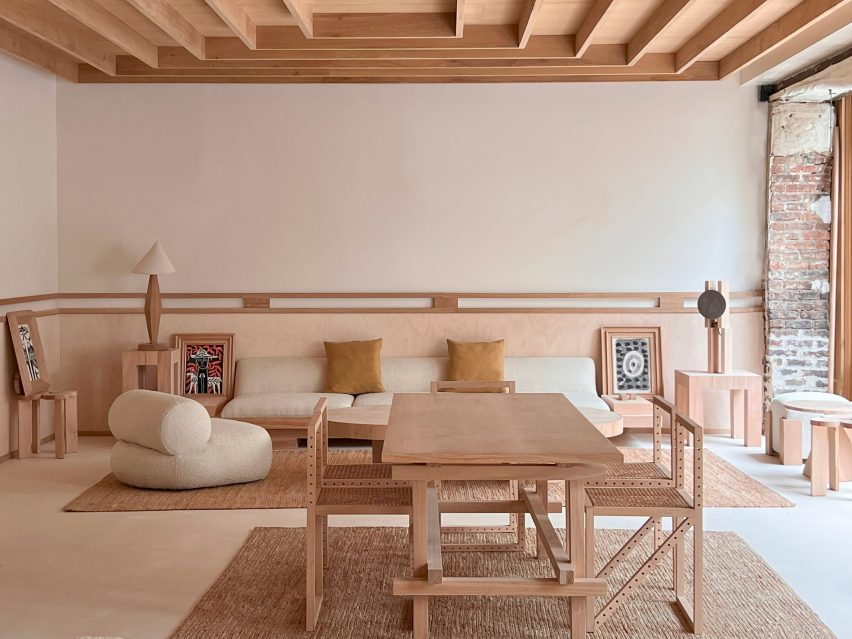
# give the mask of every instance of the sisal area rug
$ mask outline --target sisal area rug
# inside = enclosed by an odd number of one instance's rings
[[[407,575],[408,548],[406,528],[330,528],[329,533],[329,561],[326,573],[326,589],[320,624],[315,634],[304,632],[305,598],[305,549],[304,528],[255,528],[232,562],[181,624],[172,639],[247,639],[344,638],[401,639],[411,636],[411,606],[404,598],[391,595],[392,578]],[[834,635],[793,591],[737,534],[725,532],[708,532],[705,545],[705,639],[831,639]],[[568,606],[559,598],[440,597],[430,601],[430,628],[435,639],[538,639],[569,636]],[[694,636],[682,630],[670,589],[671,561],[665,559],[596,632],[595,639],[683,639]],[[513,553],[444,553],[444,572],[449,576],[553,576],[547,561]],[[613,554],[628,537],[629,531],[603,530],[598,532],[602,560]],[[610,578],[617,587],[642,562],[641,552]],[[650,540],[640,549],[648,553]],[[532,550],[534,534],[527,537]]]
[[[271,474],[263,481],[230,486],[181,491],[147,490],[127,486],[110,474],[66,505],[64,510],[74,512],[108,512],[176,510],[209,510],[295,508],[305,507],[306,501],[306,457],[303,451],[274,451]],[[793,503],[707,450],[704,465],[706,507],[743,508],[793,507]],[[506,482],[446,482],[445,497],[459,499],[491,499],[506,498]],[[368,463],[372,456],[368,449],[333,450],[330,456],[331,463]],[[647,461],[651,459],[651,449],[622,448],[627,462]],[[551,486],[551,499],[563,501],[565,485],[554,482]],[[687,486],[691,481],[691,467],[687,463],[686,472]]]

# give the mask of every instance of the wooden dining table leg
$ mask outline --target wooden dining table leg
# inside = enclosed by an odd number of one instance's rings
[[[536,481],[535,483],[536,493],[544,507],[544,512],[549,512],[549,482],[545,480],[546,481]],[[545,559],[546,557],[543,544],[540,535],[536,534],[536,558]],[[522,523],[526,520],[524,515],[520,515]]]
[[[427,562],[428,530],[427,497],[427,481],[412,481],[413,552],[413,577],[418,578],[428,578]],[[413,596],[413,639],[429,639],[429,629],[428,596]]]
[[[575,578],[586,577],[585,547],[585,527],[584,523],[585,497],[584,481],[566,481],[565,490],[567,501],[567,510],[568,528],[566,532],[566,546],[574,572]],[[570,625],[572,639],[583,638],[587,630],[587,614],[594,614],[594,608],[590,612],[587,597],[575,596],[569,598],[571,615]]]

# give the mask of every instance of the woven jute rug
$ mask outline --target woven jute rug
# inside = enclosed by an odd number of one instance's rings
[[[305,529],[283,528],[255,528],[234,559],[173,635],[173,639],[288,639],[292,638],[399,639],[411,637],[411,604],[403,598],[392,595],[392,578],[408,576],[407,528],[331,528],[329,532],[329,560],[325,575],[326,589],[319,627],[315,633],[305,633]],[[828,639],[835,636],[779,576],[734,533],[712,532],[705,534],[705,639]],[[430,599],[430,628],[433,639],[540,639],[569,636],[568,607],[563,599],[544,597],[442,597]],[[671,561],[665,559],[596,632],[595,639],[678,639],[695,636],[683,631],[670,591]],[[478,553],[444,553],[443,563],[446,576],[553,576],[548,562],[517,553],[482,552]],[[629,537],[629,531],[603,530],[598,533],[600,565]],[[633,558],[610,577],[612,593],[648,555],[650,541],[646,541]],[[527,537],[532,550],[533,535]]]
[[[295,508],[305,507],[306,501],[306,456],[304,451],[274,451],[272,469],[267,478],[257,482],[221,487],[181,491],[139,489],[125,485],[110,474],[66,505],[65,511],[85,512],[157,511],[162,510],[209,510]],[[710,452],[706,450],[704,468],[705,506],[712,507],[748,508],[793,507],[793,503]],[[506,482],[446,482],[445,497],[453,499],[497,499],[507,497]],[[368,463],[372,457],[370,451],[361,449],[332,450],[330,463]],[[651,449],[623,448],[625,459],[630,463],[651,460]],[[551,486],[551,499],[563,501],[564,484],[553,482]],[[687,463],[686,472],[687,486],[691,481],[691,467]]]

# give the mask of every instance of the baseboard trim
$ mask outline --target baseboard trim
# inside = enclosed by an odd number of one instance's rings
[[[111,431],[78,431],[78,436],[95,437],[99,436],[112,437]]]

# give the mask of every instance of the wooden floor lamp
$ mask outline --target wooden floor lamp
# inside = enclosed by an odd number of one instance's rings
[[[157,274],[167,274],[175,272],[175,268],[158,240],[153,245],[132,270],[133,273],[149,275],[149,279],[145,305],[145,315],[149,339],[149,343],[142,343],[138,345],[139,350],[155,351],[160,350],[167,350],[171,348],[166,344],[157,343],[162,306]]]

